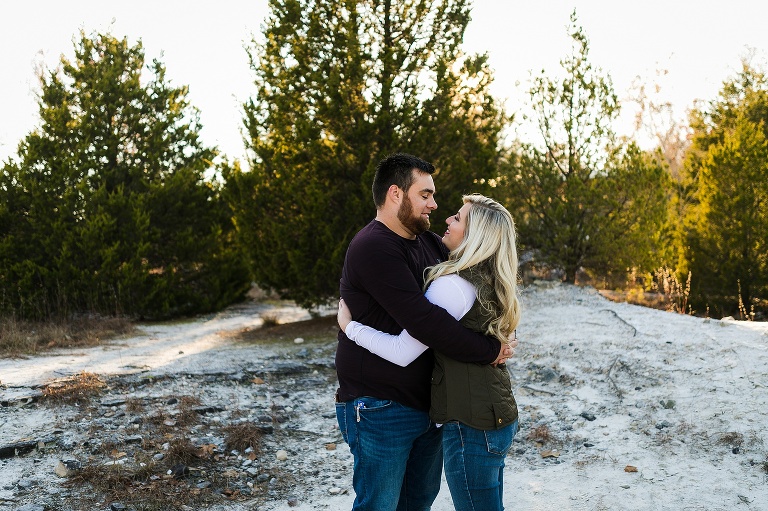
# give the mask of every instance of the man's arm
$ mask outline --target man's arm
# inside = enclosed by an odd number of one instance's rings
[[[378,330],[355,321],[350,321],[351,317],[348,309],[342,300],[340,304],[338,316],[340,325],[350,339],[360,346],[385,359],[400,366],[405,367],[421,355],[428,347],[410,335],[408,331],[404,330],[398,335],[387,334]],[[452,278],[441,278],[433,282],[425,295],[430,302],[443,308],[454,318],[458,320],[468,312],[476,298],[476,294],[472,285],[463,280],[458,281]]]
[[[495,338],[474,332],[464,327],[444,309],[429,302],[413,276],[402,251],[394,244],[379,244],[369,250],[363,249],[350,254],[360,282],[364,283],[366,291],[378,302],[397,323],[425,345],[438,350],[448,356],[459,361],[486,364],[496,361],[502,349],[500,342]],[[353,304],[349,303],[354,317],[359,317],[354,309]]]

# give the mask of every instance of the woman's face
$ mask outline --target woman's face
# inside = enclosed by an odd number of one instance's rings
[[[460,244],[464,238],[467,222],[467,215],[470,208],[470,203],[465,203],[459,211],[454,215],[445,219],[448,227],[442,239],[447,248],[451,251],[455,250]]]

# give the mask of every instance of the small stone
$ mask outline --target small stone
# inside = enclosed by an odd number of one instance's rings
[[[339,495],[342,491],[342,489],[337,487],[333,487],[328,490],[329,494],[334,495]]]
[[[674,409],[676,405],[676,401],[669,399],[671,400],[664,400],[660,401],[660,403],[664,409]]]
[[[336,450],[336,446],[337,447],[335,443],[327,443],[325,446],[326,450],[331,451],[332,451]]]
[[[284,461],[288,459],[288,455],[287,451],[283,450],[278,450],[276,454],[276,459],[279,461]]]
[[[32,440],[30,441],[26,441],[0,446],[0,459],[13,457],[14,456],[19,456],[30,452],[36,448],[38,444],[38,440]]]
[[[181,478],[188,474],[189,474],[189,467],[183,464],[177,464],[172,467],[167,471],[167,475],[171,476],[177,479]]]
[[[580,416],[588,421],[592,421],[596,420],[596,416],[594,414],[587,412],[582,412],[580,415]]]
[[[113,502],[110,506],[110,511],[124,511],[128,508],[125,505],[119,502]]]
[[[204,415],[210,413],[217,413],[226,410],[222,407],[218,406],[200,406],[192,408],[192,412],[193,411],[201,415]]]
[[[268,474],[260,474],[256,479],[258,483],[263,483],[268,481],[270,477]]]
[[[196,485],[197,488],[200,489],[205,489],[210,487],[212,483],[209,481],[205,481]]]
[[[299,338],[295,338],[294,341],[295,344],[300,344],[304,343],[304,339],[300,337]]]
[[[289,497],[287,501],[288,506],[293,507],[299,506],[298,505],[299,503],[297,498],[295,497]]]
[[[101,401],[101,405],[107,407],[115,407],[123,405],[126,401],[125,399],[117,398],[114,398],[110,399],[106,399]]]
[[[78,470],[80,470],[82,466],[80,462],[76,460],[69,459],[67,460],[60,460],[60,461],[55,468],[54,471],[59,477],[68,477]]]
[[[541,371],[541,380],[544,381],[551,381],[559,378],[560,376],[556,371],[550,368],[546,368]]]
[[[739,447],[735,447],[732,449],[732,453],[734,454],[738,454],[740,453],[740,449]]]
[[[28,479],[20,479],[17,484],[18,488],[22,489],[23,490],[27,490],[31,488],[35,485],[35,481]]]

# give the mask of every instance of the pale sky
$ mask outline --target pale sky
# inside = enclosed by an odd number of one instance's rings
[[[673,102],[681,117],[696,99],[714,100],[723,81],[735,73],[749,48],[756,49],[756,61],[764,64],[768,50],[768,3],[763,0],[537,0],[476,0],[465,40],[466,52],[487,52],[496,77],[491,91],[512,111],[521,109],[531,72],[560,73],[559,61],[571,48],[567,32],[569,17],[574,8],[590,42],[592,63],[611,76],[619,99],[625,98],[636,76],[649,83],[654,82],[657,68],[670,71],[662,83],[662,98]],[[176,0],[137,0],[122,2],[99,0],[30,0],[0,3],[0,71],[0,162],[15,154],[19,142],[38,125],[36,66],[56,67],[61,54],[73,58],[73,42],[82,27],[87,34],[110,31],[115,37],[127,36],[131,44],[142,40],[147,59],[160,58],[173,85],[189,85],[189,99],[201,112],[203,142],[217,147],[230,158],[242,158],[244,151],[240,133],[242,102],[254,91],[243,43],[259,32],[267,10],[267,0],[223,0],[201,3]],[[628,120],[616,128],[625,134],[630,129]]]

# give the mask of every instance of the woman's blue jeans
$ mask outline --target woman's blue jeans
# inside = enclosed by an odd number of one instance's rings
[[[336,404],[337,418],[342,435],[354,457],[353,487],[356,494],[353,506],[354,511],[428,511],[440,490],[442,461],[441,432],[430,420],[427,412],[414,409],[393,401],[367,397],[361,397],[354,400]]]
[[[485,431],[476,429],[456,421],[452,421],[443,425],[443,444],[445,475],[456,511],[503,511],[503,474],[506,455],[518,430],[518,421],[498,430]]]

